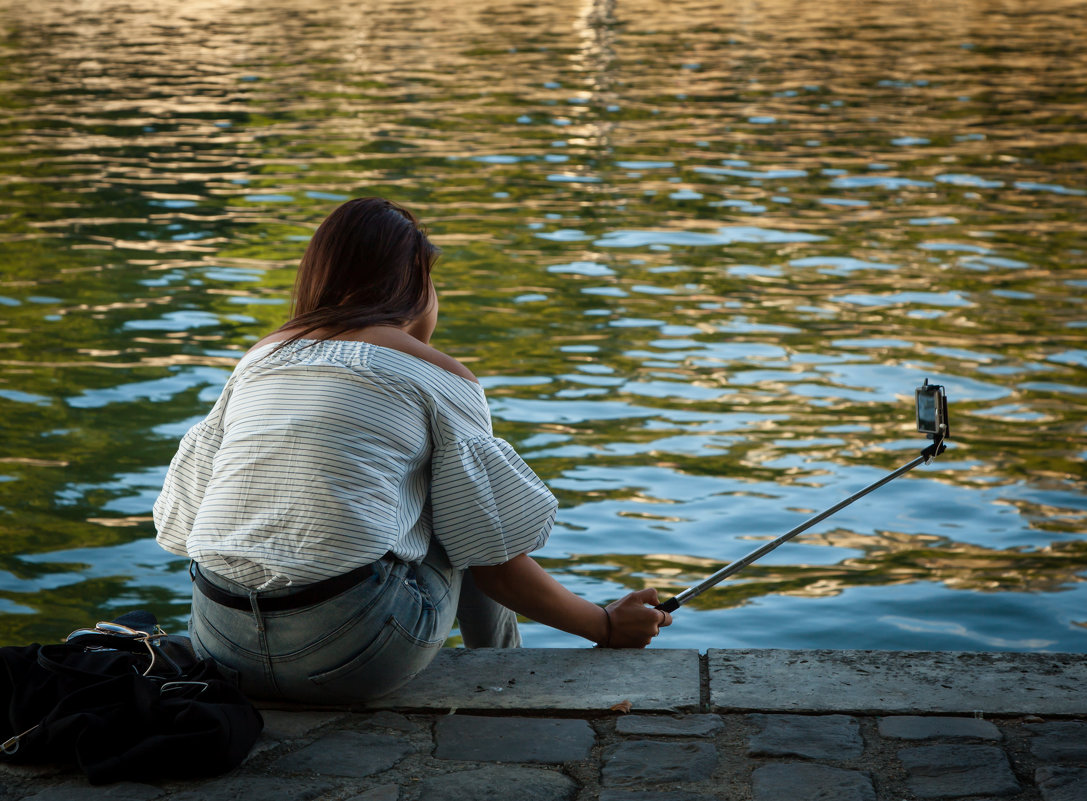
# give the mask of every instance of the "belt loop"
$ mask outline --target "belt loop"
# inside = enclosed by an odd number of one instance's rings
[[[258,632],[263,633],[265,630],[263,619],[258,601],[258,594],[256,590],[250,590],[248,597],[250,602],[253,613],[256,619],[257,627]]]
[[[197,565],[196,561],[194,559],[190,559],[189,571],[190,579],[191,581],[195,581],[196,577]]]
[[[391,569],[389,562],[390,554],[387,553],[371,564],[378,576],[378,582],[383,583],[387,580]]]

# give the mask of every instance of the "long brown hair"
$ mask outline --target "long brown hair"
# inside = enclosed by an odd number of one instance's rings
[[[430,272],[440,252],[429,240],[423,227],[411,212],[394,202],[379,197],[365,197],[347,201],[332,212],[316,230],[301,260],[295,280],[290,319],[280,330],[291,330],[291,336],[280,344],[293,342],[321,329],[320,339],[328,339],[350,330],[379,324],[404,325],[425,312],[430,299]]]

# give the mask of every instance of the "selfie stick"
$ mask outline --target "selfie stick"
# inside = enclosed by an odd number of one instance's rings
[[[716,572],[698,584],[688,588],[655,608],[665,612],[674,612],[682,605],[741,570],[802,532],[844,508],[864,496],[944,452],[946,448],[943,442],[947,425],[939,428],[933,436],[933,443],[921,451],[920,455],[908,463],[833,506],[818,514],[786,533],[760,547]],[[944,414],[946,420],[946,407]]]

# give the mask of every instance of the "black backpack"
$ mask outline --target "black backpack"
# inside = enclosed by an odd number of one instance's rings
[[[73,632],[63,644],[0,647],[0,762],[24,763],[76,762],[93,785],[119,781],[146,781],[207,776],[226,772],[242,762],[264,726],[261,716],[239,690],[223,679],[211,660],[197,660],[186,638],[165,635],[148,612],[134,612],[92,628]]]

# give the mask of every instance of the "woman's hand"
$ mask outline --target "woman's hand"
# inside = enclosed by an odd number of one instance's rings
[[[653,638],[659,634],[662,627],[672,624],[672,616],[668,613],[654,608],[659,602],[656,588],[647,588],[632,593],[608,605],[605,610],[610,623],[605,640],[599,643],[602,647],[615,648],[645,648]]]

